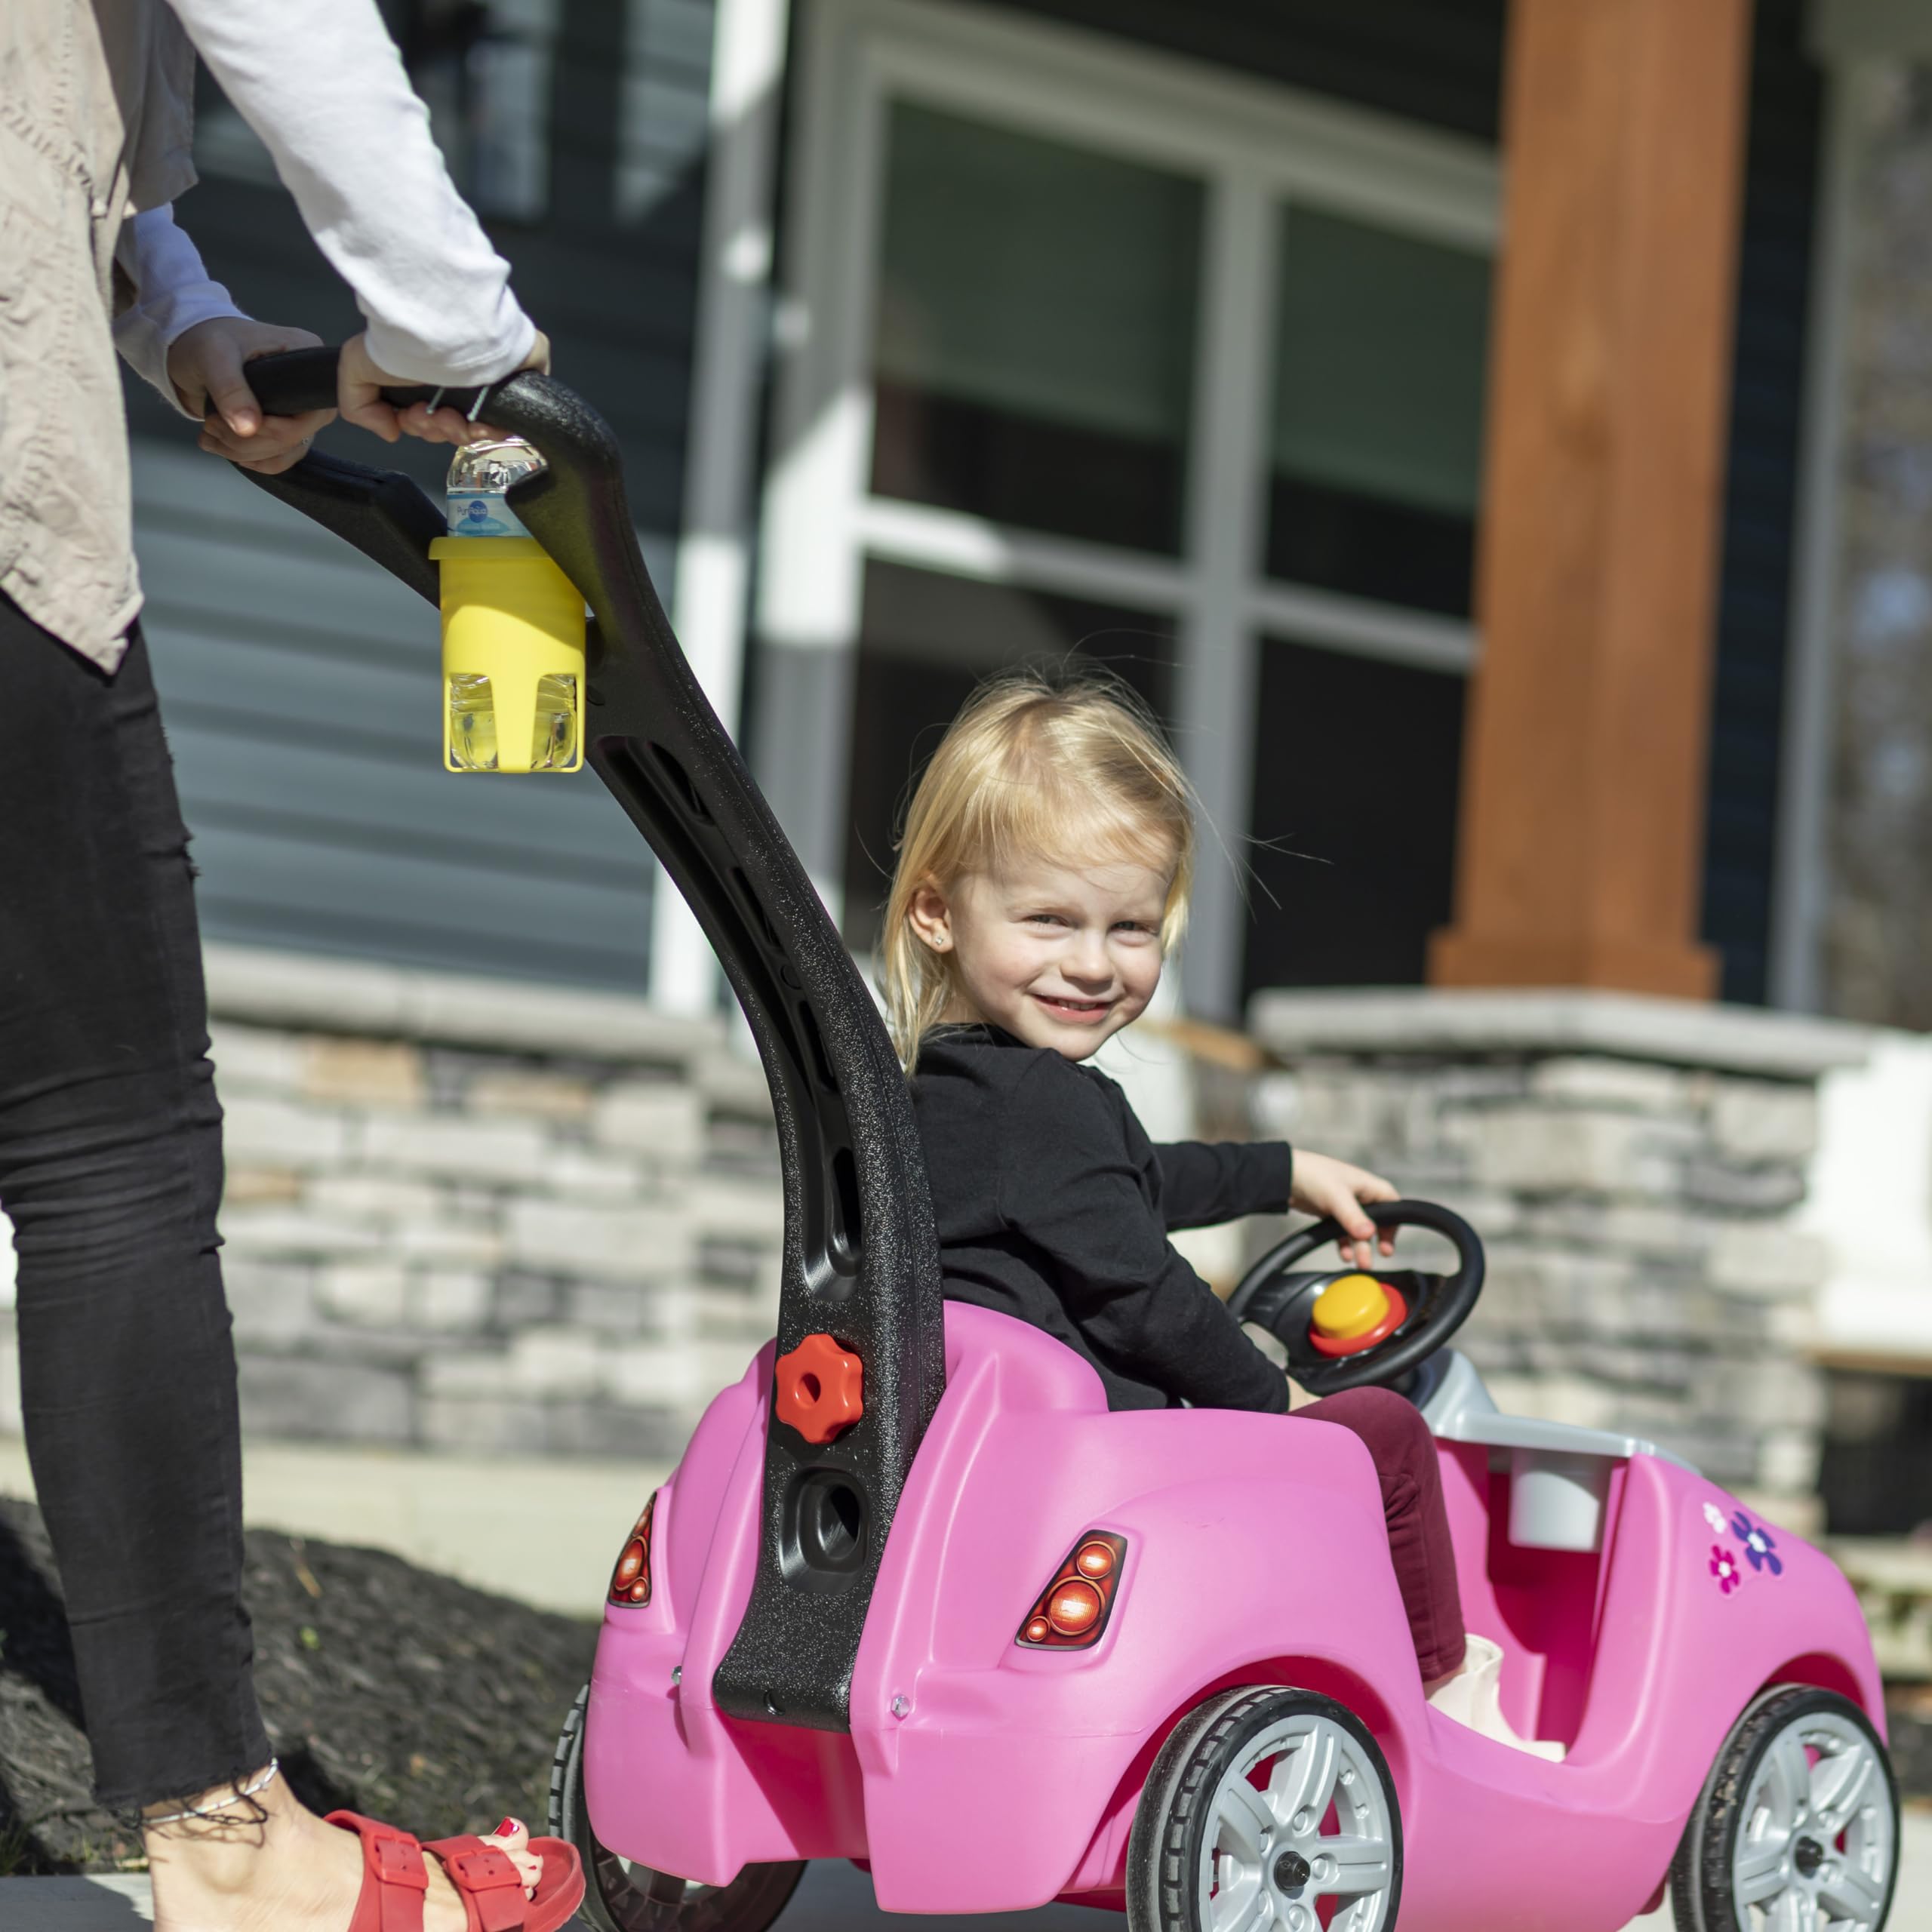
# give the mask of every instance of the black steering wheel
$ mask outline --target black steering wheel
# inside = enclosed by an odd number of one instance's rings
[[[1258,1324],[1276,1337],[1287,1350],[1289,1372],[1309,1392],[1321,1396],[1364,1386],[1398,1386],[1449,1340],[1475,1306],[1485,1277],[1484,1253],[1480,1238],[1463,1217],[1439,1205],[1417,1199],[1364,1204],[1364,1211],[1380,1230],[1414,1225],[1446,1236],[1457,1250],[1458,1268],[1448,1275],[1409,1269],[1335,1268],[1318,1272],[1295,1272],[1294,1263],[1344,1235],[1338,1221],[1327,1217],[1297,1232],[1264,1254],[1244,1275],[1227,1304],[1236,1319]],[[1312,1329],[1315,1304],[1326,1288],[1343,1277],[1366,1274],[1394,1294],[1383,1320],[1355,1340],[1321,1347]]]

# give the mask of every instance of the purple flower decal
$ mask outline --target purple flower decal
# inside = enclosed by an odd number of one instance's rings
[[[1752,1523],[1741,1510],[1734,1514],[1730,1526],[1734,1534],[1744,1544],[1746,1554],[1754,1570],[1768,1570],[1774,1577],[1782,1574],[1783,1563],[1776,1552],[1775,1540],[1763,1526]]]
[[[1743,1577],[1735,1558],[1723,1546],[1714,1544],[1711,1546],[1709,1572],[1716,1580],[1721,1592],[1727,1595],[1741,1583]]]

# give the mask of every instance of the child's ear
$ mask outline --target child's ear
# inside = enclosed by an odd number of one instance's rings
[[[940,953],[949,952],[954,944],[949,906],[935,884],[929,880],[916,888],[909,903],[907,916],[915,936],[932,951]]]

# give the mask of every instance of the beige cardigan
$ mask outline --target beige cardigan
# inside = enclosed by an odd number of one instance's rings
[[[132,552],[128,444],[110,318],[133,292],[115,258],[128,214],[168,203],[191,185],[194,52],[171,8],[158,0],[6,0],[0,6],[0,588],[33,619],[108,670],[117,666],[140,599]]]

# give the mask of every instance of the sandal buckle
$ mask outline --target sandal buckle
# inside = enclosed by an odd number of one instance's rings
[[[477,1850],[454,1854],[445,1860],[446,1868],[465,1890],[478,1890],[515,1886],[521,1889],[521,1880],[514,1863],[503,1853],[488,1847]]]
[[[373,1838],[368,1841],[371,1863],[380,1883],[426,1891],[429,1880],[421,1851],[414,1840],[401,1835]]]

